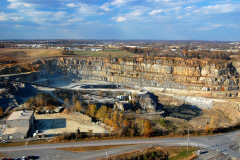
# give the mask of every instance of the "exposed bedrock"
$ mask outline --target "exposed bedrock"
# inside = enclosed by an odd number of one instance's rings
[[[239,84],[239,78],[238,69],[232,64],[238,64],[230,61],[212,61],[208,59],[201,60],[199,59],[187,59],[187,60],[180,58],[163,58],[165,57],[157,58],[108,58],[86,57],[70,57],[66,58],[56,58],[52,59],[38,60],[27,65],[10,67],[0,70],[0,75],[9,74],[17,74],[11,77],[15,79],[29,80],[30,81],[38,78],[51,75],[65,75],[70,78],[74,76],[78,78],[85,79],[99,80],[120,83],[131,85],[168,88],[209,91],[217,91],[220,93],[213,93],[217,96],[227,96],[234,97],[238,96]],[[33,72],[29,74],[18,74],[23,72]]]

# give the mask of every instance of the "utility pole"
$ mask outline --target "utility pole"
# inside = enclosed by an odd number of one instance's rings
[[[108,150],[106,150],[106,156],[107,160],[108,160]]]
[[[74,101],[75,97],[74,90],[73,92],[72,102],[74,105]]]
[[[58,102],[57,97],[57,88],[55,88],[55,98],[56,104]]]
[[[189,130],[188,128],[188,133],[187,146],[187,154],[189,150]]]

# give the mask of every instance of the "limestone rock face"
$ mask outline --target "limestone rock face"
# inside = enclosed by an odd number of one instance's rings
[[[61,74],[69,77],[72,75],[76,76],[82,79],[86,79],[99,80],[141,86],[159,87],[194,90],[213,91],[238,91],[234,96],[238,96],[239,84],[239,77],[238,70],[240,69],[233,66],[240,66],[238,62],[224,61],[213,62],[207,59],[202,60],[198,59],[189,59],[185,60],[181,58],[157,57],[159,58],[112,58],[90,57],[65,57],[63,58],[55,58],[42,60],[38,60],[28,65],[22,66],[17,66],[5,68],[0,70],[1,75],[10,73],[15,74],[24,72],[39,71],[39,76],[44,75],[56,75]]]
[[[218,64],[210,63],[212,61],[208,60],[190,59],[186,60],[179,58],[123,58],[125,59],[117,58],[94,58],[90,57],[80,58],[64,58],[58,59],[57,68],[61,70],[62,73],[66,73],[76,74],[83,78],[87,78],[91,79],[102,80],[141,86],[142,85],[146,86],[161,87],[176,88],[180,89],[203,90],[219,91],[228,90],[237,90],[239,85],[239,77],[236,68],[232,65],[230,61],[224,61]]]

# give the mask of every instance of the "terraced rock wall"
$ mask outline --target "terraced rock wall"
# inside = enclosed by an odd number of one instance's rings
[[[212,91],[217,91],[216,95],[220,93],[232,91],[231,96],[238,96],[239,84],[239,75],[237,70],[233,65],[231,61],[216,61],[214,62],[208,59],[203,60],[195,59],[187,59],[163,57],[159,58],[110,58],[88,57],[69,57],[67,58],[58,58],[36,61],[28,65],[27,68],[22,66],[17,66],[0,70],[0,74],[13,73],[22,73],[22,71],[38,71],[32,75],[30,79],[35,79],[44,76],[62,74],[67,76],[65,77],[77,76],[78,78],[87,79],[107,81],[131,85],[169,88],[193,90]]]
[[[109,81],[128,84],[131,85],[145,86],[160,87],[174,88],[181,89],[200,90],[217,91],[234,90],[238,90],[239,84],[239,80],[238,73],[236,69],[231,62],[227,61],[223,61],[217,64],[207,60],[192,59],[186,60],[179,58],[154,58],[156,59],[130,58],[123,59],[117,58],[108,59],[102,58],[62,58],[60,59],[55,59],[58,70],[59,69],[66,74],[72,73],[84,78],[88,78],[92,79]]]

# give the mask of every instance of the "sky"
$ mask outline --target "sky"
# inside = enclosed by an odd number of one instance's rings
[[[92,39],[107,40],[111,39],[126,40],[197,40],[240,41],[240,0],[0,0],[0,39]]]

